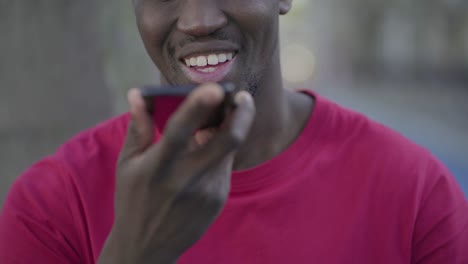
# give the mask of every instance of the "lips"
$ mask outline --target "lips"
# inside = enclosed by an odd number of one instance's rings
[[[186,76],[191,82],[195,83],[218,82],[223,81],[226,77],[231,71],[235,62],[236,58],[236,53],[233,51],[215,52],[208,54],[189,55],[181,60],[182,69]]]
[[[220,82],[226,79],[230,72],[232,72],[236,64],[236,56],[238,53],[238,46],[232,42],[228,41],[210,40],[212,41],[203,41],[190,43],[179,50],[176,55],[179,61],[179,64],[185,76],[190,82],[199,84],[209,82]]]
[[[181,65],[182,69],[186,76],[191,82],[195,83],[218,82],[223,81],[226,77],[232,70],[236,60],[236,53],[233,51],[229,52],[214,52],[210,54],[206,54],[190,55],[186,57],[181,60]]]

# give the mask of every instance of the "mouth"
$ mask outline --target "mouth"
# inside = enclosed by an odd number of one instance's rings
[[[191,82],[200,84],[208,82],[219,82],[224,80],[229,74],[233,69],[235,64],[237,52],[235,51],[218,51],[220,52],[215,52],[203,54],[189,55],[184,57],[180,59],[180,62],[182,69],[186,76]]]

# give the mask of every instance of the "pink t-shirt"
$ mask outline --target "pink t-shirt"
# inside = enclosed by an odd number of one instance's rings
[[[231,264],[250,263],[324,263],[328,264],[349,263],[413,263],[468,264],[468,204],[450,172],[427,151],[387,128],[359,114],[341,107],[315,94],[308,92],[317,99],[314,111],[299,138],[286,150],[271,160],[249,170],[233,172],[232,189],[224,210],[204,236],[180,258],[179,264],[215,263]],[[96,263],[113,221],[113,206],[116,160],[124,138],[129,117],[123,115],[82,133],[64,145],[54,154],[35,164],[14,183],[8,196],[0,218],[0,263],[5,264],[31,264]]]

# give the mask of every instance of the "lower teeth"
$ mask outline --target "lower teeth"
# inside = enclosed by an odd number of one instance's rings
[[[201,69],[196,69],[199,71],[206,73],[210,73],[215,71],[215,68],[211,67],[207,68]]]

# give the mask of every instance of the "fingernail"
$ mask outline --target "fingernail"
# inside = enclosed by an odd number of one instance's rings
[[[234,100],[236,104],[237,105],[238,105],[248,100],[252,100],[252,98],[250,94],[247,92],[245,91],[241,91],[237,93]]]
[[[141,98],[140,91],[140,90],[136,88],[133,88],[128,91],[128,97],[129,109],[132,114],[136,113],[138,110],[138,106],[140,103]]]
[[[217,103],[223,96],[222,90],[218,87],[217,86],[216,84],[209,83],[207,84],[203,84],[197,92],[196,97],[197,97],[205,103],[206,103],[210,104],[214,102]]]

